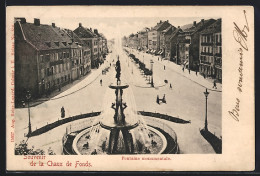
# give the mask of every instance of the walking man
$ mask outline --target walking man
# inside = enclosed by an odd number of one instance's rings
[[[61,118],[64,118],[65,116],[65,110],[63,106],[62,105],[61,112]]]
[[[172,84],[170,82],[170,89],[172,89]]]
[[[156,100],[157,104],[161,104],[159,102],[159,95],[157,95],[157,99]]]
[[[100,79],[100,84],[102,87],[102,79]]]
[[[216,79],[214,79],[213,84],[213,88],[217,89],[216,83]]]
[[[164,64],[164,71],[166,67],[165,66]]]

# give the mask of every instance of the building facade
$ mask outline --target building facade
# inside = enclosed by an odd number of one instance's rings
[[[161,32],[160,37],[160,49],[159,54],[164,58],[168,60],[170,60],[170,38],[172,34],[176,29],[174,26],[170,25],[170,26]]]
[[[151,29],[148,33],[148,49],[153,50],[153,53],[159,52],[160,48],[160,38],[162,31],[166,29],[170,26],[172,25],[168,22],[168,20],[166,21],[160,21],[157,25],[152,28]]]
[[[181,64],[186,68],[193,70],[199,70],[199,61],[200,33],[201,31],[215,22],[217,20],[212,19],[206,20],[202,19],[198,24],[194,20],[192,27],[186,29],[179,33],[177,42],[178,44],[178,49],[177,60],[180,60]]]
[[[82,23],[79,23],[79,27],[74,30],[73,32],[84,42],[85,42],[86,46],[90,48],[91,50],[91,68],[98,68],[100,63],[99,58],[99,39],[96,34],[92,31],[92,28],[89,29],[82,26]]]
[[[178,28],[174,30],[175,31],[171,34],[170,39],[170,53],[168,54],[167,52],[166,55],[167,56],[170,54],[170,61],[175,62],[177,64],[181,64],[179,53],[178,50],[179,52],[178,38],[179,34],[183,31],[182,30],[179,25]]]
[[[33,99],[34,98],[42,97],[44,95],[48,96],[53,91],[71,82],[73,78],[78,78],[80,71],[81,64],[82,56],[82,47],[72,40],[65,31],[55,26],[55,22],[49,25],[40,24],[40,19],[34,19],[34,23],[28,23],[25,18],[16,18],[15,25],[15,75],[15,90],[16,104],[25,99],[25,95],[26,91],[30,91]],[[75,62],[79,64],[76,69],[76,76],[74,77],[73,67]],[[77,52],[77,56],[73,54]]]
[[[218,79],[221,83],[222,79],[222,46],[221,25],[221,19],[218,19],[217,21],[202,31],[200,37],[200,57],[199,55],[200,61],[200,66],[199,70],[201,74],[205,75],[207,77],[212,77]]]
[[[147,28],[145,28],[142,30],[138,32],[138,48],[141,50],[146,51],[148,48],[148,33],[150,29],[146,27]]]

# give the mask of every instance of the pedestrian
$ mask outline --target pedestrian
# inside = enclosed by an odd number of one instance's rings
[[[164,64],[164,71],[166,67],[165,66]]]
[[[184,73],[184,66],[182,69]]]
[[[205,80],[205,73],[203,73],[203,76]]]
[[[213,84],[213,88],[217,89],[216,83],[216,79],[214,79]]]
[[[190,67],[189,69],[189,75],[190,73]]]
[[[160,104],[159,101],[159,95],[157,95],[156,103],[159,104]]]
[[[170,82],[170,89],[172,89],[172,84]]]
[[[100,84],[102,87],[102,79],[100,79]]]
[[[158,60],[159,62],[159,58],[158,56]]]
[[[165,95],[164,93],[163,99],[162,99],[165,104],[166,102]]]
[[[65,110],[63,106],[62,105],[61,112],[61,118],[64,118],[65,116]]]
[[[196,70],[196,77],[197,75],[197,68]]]

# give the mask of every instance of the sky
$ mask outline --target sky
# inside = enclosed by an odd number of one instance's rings
[[[173,18],[175,17],[169,18],[158,17],[156,18],[153,17],[149,18],[123,18],[117,17],[119,18],[76,18],[78,19],[72,18],[40,18],[41,22],[41,24],[47,24],[51,25],[51,23],[55,23],[56,27],[67,28],[73,30],[77,28],[81,22],[82,24],[83,25],[81,26],[94,29],[98,29],[98,32],[103,33],[107,38],[108,39],[116,38],[130,35],[131,33],[135,33],[141,30],[146,27],[150,28],[154,26],[161,20],[166,21],[164,20],[169,20],[169,23],[176,27],[185,25],[193,23],[193,21],[199,22],[202,18],[197,17],[183,18]],[[27,21],[28,22],[33,23],[34,19],[33,17],[25,17]],[[204,18],[207,19],[209,18]]]
[[[70,6],[33,6],[29,7],[22,6],[13,8],[6,8],[13,13],[7,13],[13,15],[13,17],[25,17],[28,22],[33,23],[34,18],[39,18],[42,24],[48,24],[55,23],[57,27],[66,28],[73,30],[77,28],[81,22],[84,27],[95,29],[98,29],[98,32],[103,33],[107,39],[120,38],[126,35],[126,36],[139,31],[146,27],[150,28],[155,26],[160,20],[169,20],[169,23],[176,27],[190,24],[194,21],[198,22],[202,19],[207,19],[212,18],[217,19],[216,15],[207,12],[202,13],[202,8],[195,10],[191,7],[184,8],[178,7],[169,7],[133,6],[129,7],[129,6],[124,7],[120,6]]]

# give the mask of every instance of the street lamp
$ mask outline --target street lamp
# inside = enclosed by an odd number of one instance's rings
[[[153,62],[154,64],[153,60],[150,60],[151,66],[151,87],[154,87],[153,78]]]
[[[28,126],[28,132],[27,136],[29,137],[30,136],[32,132],[31,127],[30,112],[30,106],[29,102],[31,97],[31,95],[29,91],[26,92],[26,97],[28,105],[28,115],[29,119]]]
[[[209,94],[209,93],[206,88],[206,91],[204,93],[206,100],[206,105],[205,118],[205,128],[204,126],[205,131],[208,131],[208,127],[207,116],[207,98]]]

